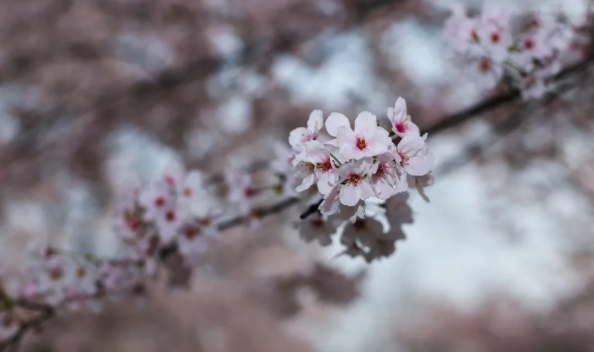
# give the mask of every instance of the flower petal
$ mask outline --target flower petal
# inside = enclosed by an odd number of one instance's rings
[[[401,97],[400,96],[397,100],[393,109],[391,107],[388,111],[388,115],[393,124],[397,121],[401,121],[407,118],[407,108],[405,100]],[[391,119],[390,115],[392,115]]]
[[[415,156],[410,159],[405,167],[407,173],[413,176],[421,176],[425,175],[430,172],[433,166],[434,162],[434,158],[433,153],[427,150],[426,154],[420,155]]]
[[[302,140],[301,142],[303,136],[307,131],[307,129],[303,127],[299,127],[291,131],[289,137],[289,143],[295,151],[301,151],[303,147],[301,146],[303,145]]]
[[[346,185],[341,187],[340,192],[340,201],[343,205],[350,206],[354,206],[359,200],[357,189],[358,188]]]
[[[316,133],[322,128],[324,124],[323,119],[323,112],[320,110],[314,110],[310,115],[307,124],[307,128],[309,131],[316,132]]]
[[[345,115],[335,112],[330,114],[330,115],[326,121],[325,125],[328,133],[329,134],[334,137],[338,137],[338,131],[340,127],[348,127],[348,129],[351,129],[350,122],[348,118]]]
[[[310,188],[313,184],[315,181],[315,176],[312,174],[303,179],[302,183],[296,189],[297,192],[301,192],[306,190]]]
[[[355,121],[355,126],[354,130],[355,134],[364,136],[367,138],[372,138],[375,134],[376,129],[378,128],[377,123],[377,117],[369,112],[363,112],[358,115]]]
[[[402,152],[411,157],[415,155],[421,151],[425,146],[425,141],[422,137],[413,135],[406,136],[399,142],[397,147],[398,151]]]

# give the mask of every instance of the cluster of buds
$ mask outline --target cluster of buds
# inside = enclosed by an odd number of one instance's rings
[[[454,57],[463,65],[473,80],[484,89],[492,89],[503,79],[522,92],[524,99],[538,99],[553,87],[554,76],[559,73],[566,62],[575,58],[573,47],[573,39],[576,34],[572,26],[555,19],[549,19],[535,14],[529,21],[512,21],[511,15],[505,11],[485,6],[480,16],[468,16],[466,9],[462,7],[456,7],[445,25],[443,35],[454,53]]]
[[[337,228],[347,222],[340,241],[346,246],[345,255],[362,256],[368,261],[391,254],[395,240],[402,238],[400,225],[406,222],[392,218],[390,231],[386,232],[378,221],[365,218],[366,200],[375,200],[389,210],[388,204],[397,203],[399,207],[407,200],[401,195],[411,187],[421,189],[430,184],[434,158],[426,143],[427,135],[421,136],[419,128],[411,121],[404,99],[399,98],[393,108],[389,108],[387,115],[391,128],[382,127],[377,117],[369,112],[361,112],[354,121],[354,129],[347,117],[339,113],[331,113],[324,123],[323,113],[318,110],[312,111],[306,127],[297,128],[290,133],[289,141],[294,154],[288,159],[293,169],[293,182],[297,183],[296,192],[314,191],[323,197],[318,212],[300,224],[301,236],[308,241],[316,239],[323,245],[331,244],[331,236]],[[392,250],[385,249],[383,245],[390,242]]]

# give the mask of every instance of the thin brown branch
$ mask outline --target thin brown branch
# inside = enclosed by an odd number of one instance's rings
[[[488,112],[506,104],[515,101],[521,97],[520,90],[513,90],[511,91],[499,94],[461,111],[451,115],[446,116],[434,124],[424,128],[424,132],[431,134],[443,131],[458,125],[478,116],[483,113]],[[594,60],[594,56],[589,56],[581,61],[564,69],[554,77],[553,81],[559,81],[575,73],[581,72],[588,67]]]
[[[27,321],[20,326],[17,331],[7,338],[0,342],[0,352],[9,351],[9,350],[18,348],[23,339],[29,331],[39,328],[41,325],[55,316],[55,310],[52,306],[40,303],[30,302],[22,300],[17,301],[17,306],[29,310],[41,312],[37,316]]]
[[[298,203],[300,199],[292,197],[283,200],[280,202],[267,207],[260,208],[253,211],[250,215],[246,216],[240,216],[227,220],[223,222],[219,223],[218,228],[221,231],[227,230],[233,227],[241,225],[248,222],[252,219],[256,219],[263,218],[267,216],[276,214],[281,212],[289,208]]]

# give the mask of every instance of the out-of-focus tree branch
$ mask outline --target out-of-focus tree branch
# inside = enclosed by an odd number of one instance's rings
[[[424,132],[431,134],[436,132],[440,132],[465,122],[478,116],[483,113],[488,112],[511,102],[515,101],[521,97],[520,91],[516,90],[512,90],[508,92],[501,93],[457,113],[443,117],[434,124],[423,128]],[[573,65],[567,67],[554,77],[554,81],[559,81],[577,73],[580,73],[590,66],[594,60],[594,56],[590,56]]]

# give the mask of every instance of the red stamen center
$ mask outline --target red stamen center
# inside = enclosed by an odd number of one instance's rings
[[[308,132],[302,135],[301,143],[302,142],[304,143],[315,139],[315,137],[312,133]]]
[[[347,180],[347,184],[349,184],[353,186],[357,186],[362,180],[362,177],[359,175],[355,174],[351,174]]]
[[[409,128],[405,121],[399,121],[399,122],[395,124],[395,129],[396,129],[398,133],[405,133]]]
[[[500,39],[501,39],[499,33],[495,32],[493,32],[492,34],[491,32],[490,38],[493,43],[499,43]]]
[[[193,194],[193,190],[189,187],[185,187],[187,188],[184,188],[183,192],[184,196],[189,197]]]
[[[479,69],[482,73],[486,73],[490,71],[491,67],[491,63],[488,59],[484,58],[479,61]]]
[[[168,222],[171,222],[175,221],[176,217],[176,215],[174,211],[170,210],[166,212],[165,217]]]
[[[170,186],[174,185],[175,181],[175,180],[172,176],[168,175],[165,178],[167,184],[171,185]]]
[[[198,232],[193,228],[189,228],[189,227],[184,230],[184,237],[185,235],[186,239],[191,240],[195,239],[198,235]]]
[[[411,159],[407,156],[407,154],[401,151],[398,151],[398,155],[399,155],[401,159],[400,164],[403,167],[408,165],[408,161]]]
[[[79,278],[84,278],[86,276],[87,272],[85,268],[83,267],[78,267],[76,271],[76,276]]]
[[[379,164],[378,167],[377,172],[374,174],[379,177],[384,177],[386,174],[386,168],[384,164]]]
[[[246,198],[250,198],[254,197],[257,193],[257,190],[247,187],[249,188],[245,188],[244,193],[244,194]]]
[[[321,162],[316,164],[316,166],[317,168],[322,170],[324,173],[329,171],[332,169],[332,165],[330,159],[331,158],[326,158]]]
[[[154,203],[156,207],[163,207],[165,205],[165,201],[164,197],[159,197],[155,199]]]
[[[356,138],[356,146],[359,150],[363,150],[366,149],[368,145],[364,137],[358,136]]]
[[[526,39],[524,44],[525,48],[525,49],[530,50],[534,49],[535,45],[535,43],[533,39],[529,38],[527,39]]]
[[[54,268],[49,270],[49,277],[54,281],[58,281],[63,275],[63,271],[59,268]]]

